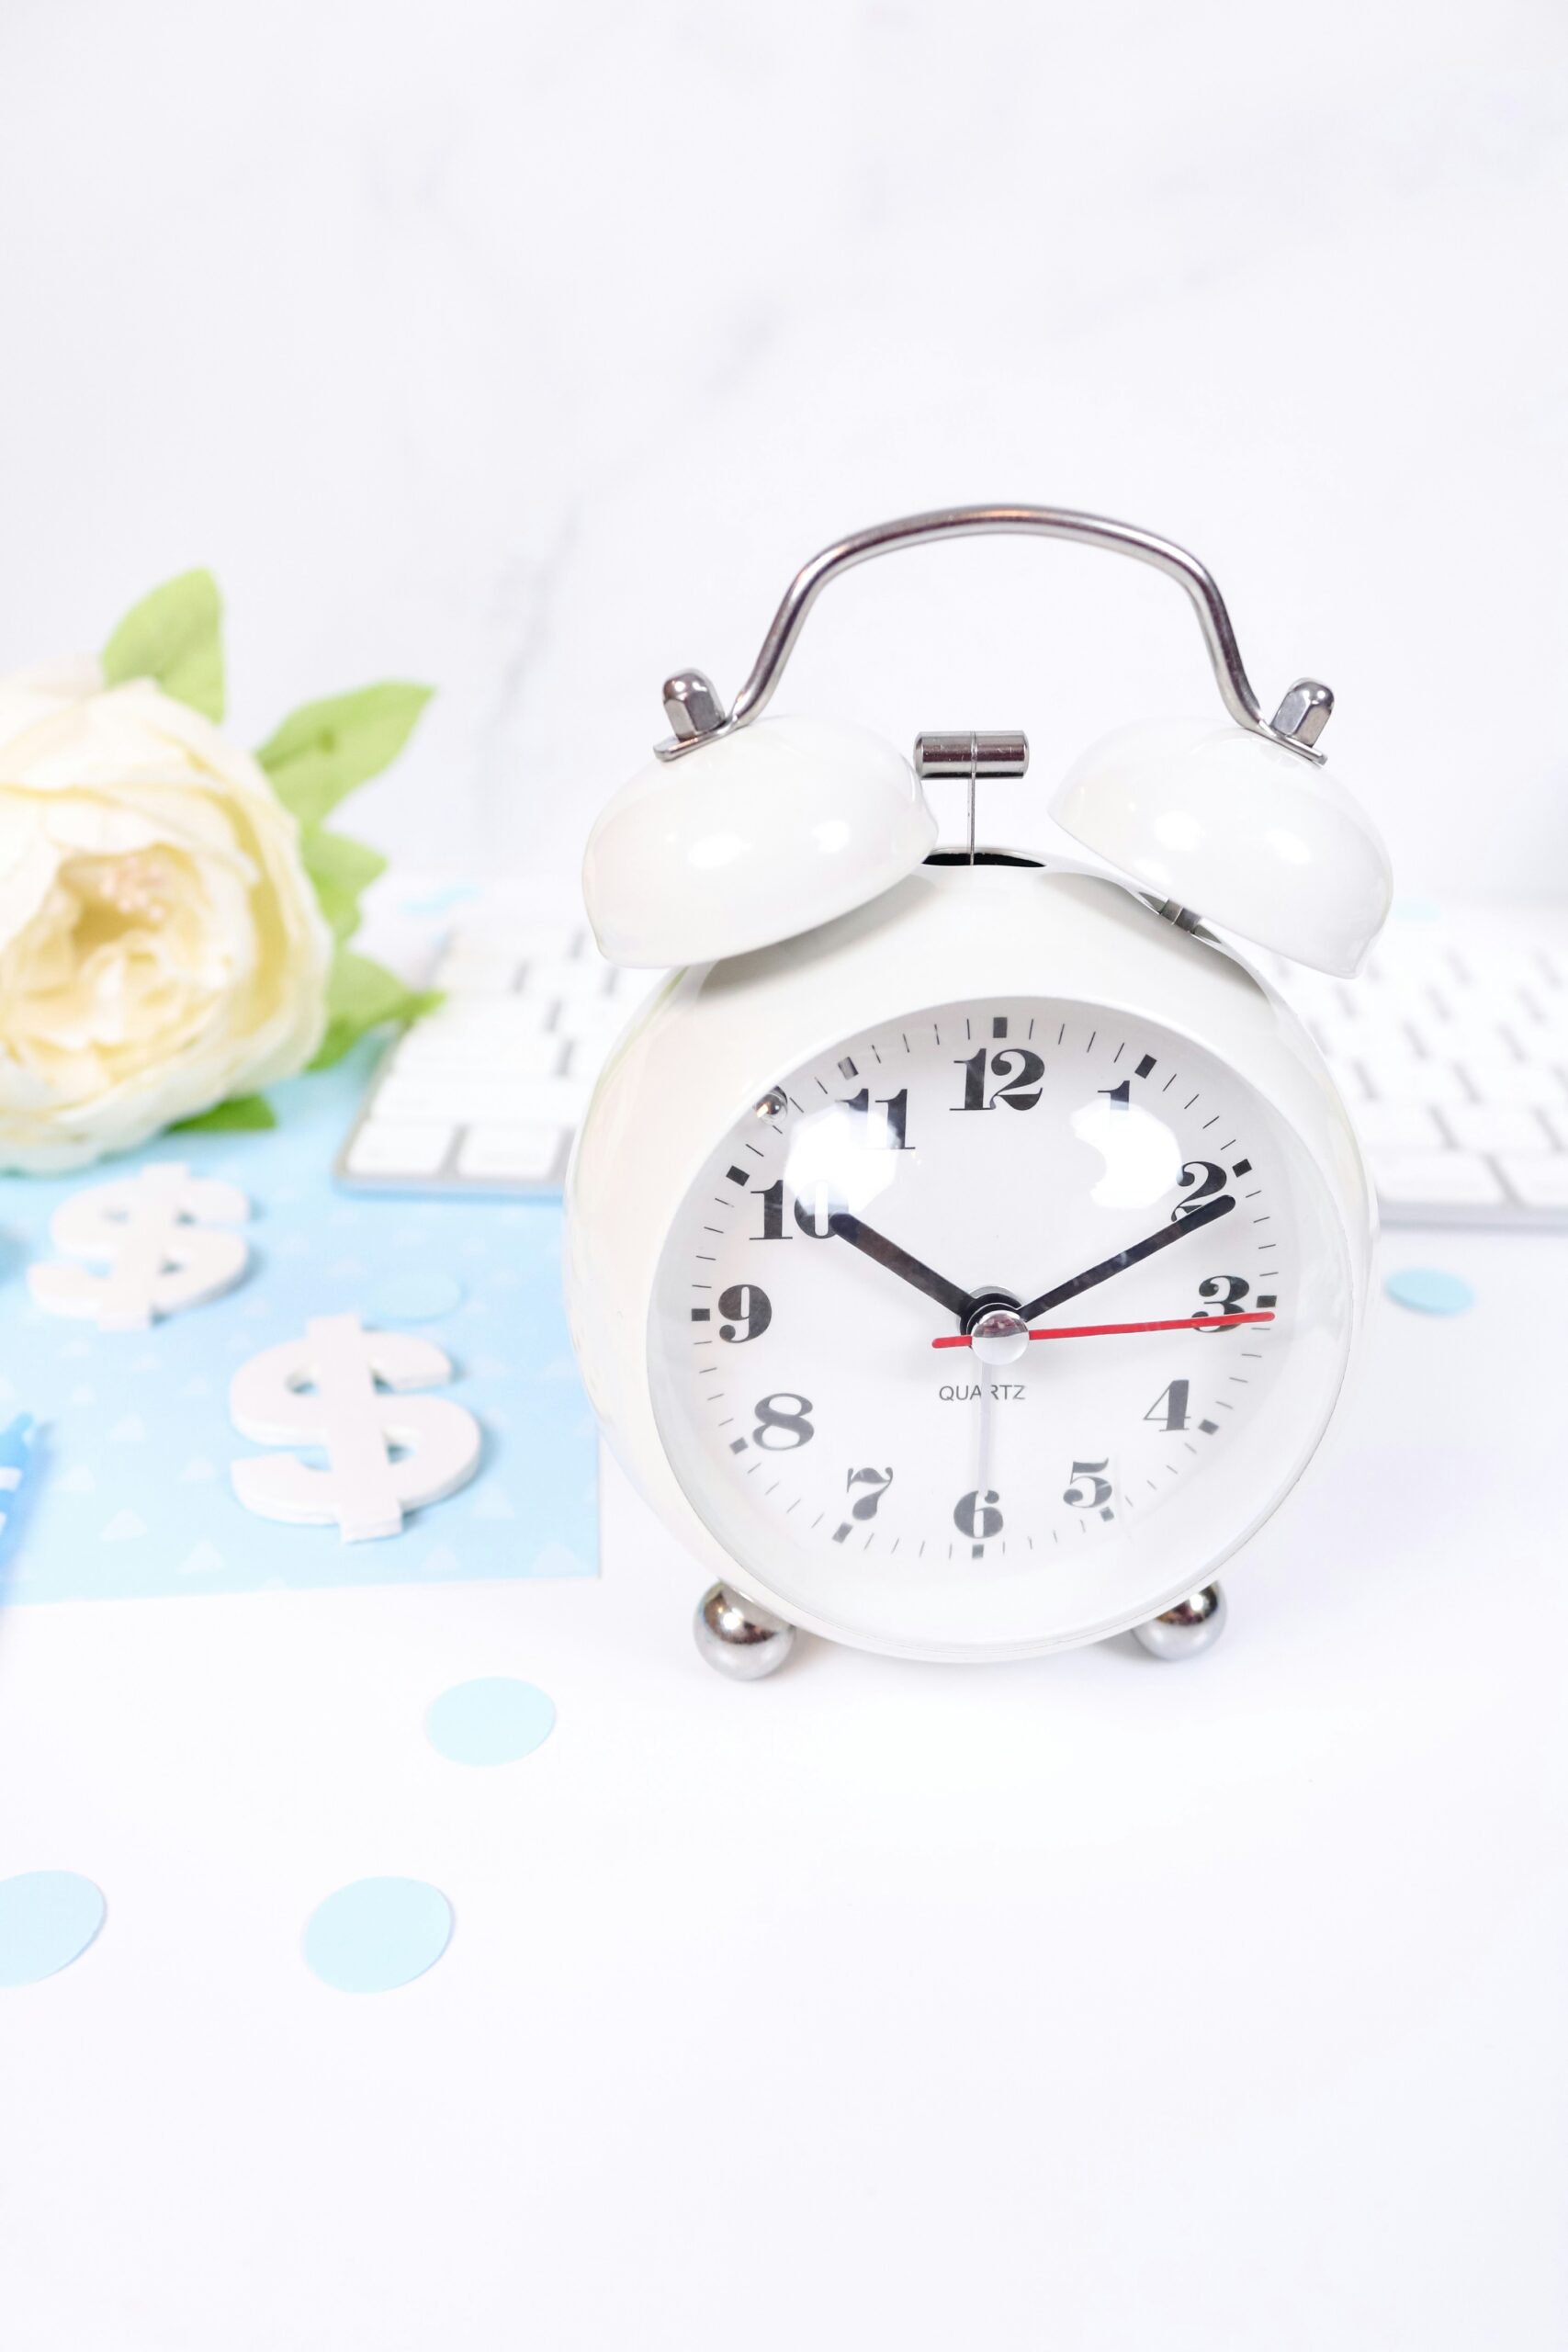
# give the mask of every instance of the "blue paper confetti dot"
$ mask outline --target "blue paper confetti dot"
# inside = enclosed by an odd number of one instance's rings
[[[353,1883],[329,1895],[312,1915],[304,1930],[303,1950],[307,1964],[323,1983],[348,1993],[376,1993],[401,1987],[424,1973],[443,1955],[452,1933],[453,1915],[446,1895],[428,1883],[400,1877],[374,1877]]]
[[[479,1678],[450,1688],[434,1702],[426,1715],[426,1732],[434,1747],[448,1759],[478,1767],[514,1761],[536,1749],[549,1736],[556,1723],[555,1704],[545,1692],[520,1679]]]
[[[1395,1302],[1413,1310],[1430,1315],[1456,1315],[1466,1311],[1474,1304],[1474,1292],[1471,1284],[1461,1277],[1432,1268],[1415,1267],[1398,1270],[1387,1275],[1383,1283],[1386,1295]]]
[[[89,1879],[67,1871],[36,1871],[0,1881],[0,1985],[14,1986],[38,1982],[65,1968],[87,1949],[100,1929],[107,1911],[104,1895]]]
[[[462,1303],[464,1293],[461,1283],[455,1278],[438,1272],[416,1272],[389,1277],[378,1284],[370,1295],[368,1304],[371,1314],[379,1320],[390,1322],[422,1322],[436,1320],[451,1313]]]

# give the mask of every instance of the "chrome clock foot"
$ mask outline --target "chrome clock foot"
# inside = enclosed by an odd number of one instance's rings
[[[705,1592],[694,1616],[694,1632],[699,1652],[716,1671],[730,1679],[742,1681],[760,1679],[776,1670],[790,1657],[795,1629],[739,1596],[721,1581]]]
[[[1200,1589],[1173,1608],[1133,1629],[1136,1639],[1148,1654],[1163,1662],[1182,1662],[1199,1656],[1212,1648],[1224,1630],[1228,1611],[1222,1588],[1215,1582]]]

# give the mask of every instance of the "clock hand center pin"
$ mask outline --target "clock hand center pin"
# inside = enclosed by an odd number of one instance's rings
[[[978,1320],[968,1339],[976,1358],[987,1366],[998,1367],[1016,1362],[1026,1352],[1031,1336],[1026,1319],[1014,1308],[999,1306],[988,1309]]]

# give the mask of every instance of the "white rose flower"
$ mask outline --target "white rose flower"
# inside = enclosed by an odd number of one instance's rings
[[[68,1169],[137,1145],[168,1125],[296,1072],[310,1058],[321,1038],[333,942],[301,861],[299,828],[255,760],[147,679],[105,688],[100,664],[90,659],[0,680],[0,1168],[38,1173]]]

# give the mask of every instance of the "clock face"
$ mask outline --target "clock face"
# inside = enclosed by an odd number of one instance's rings
[[[1075,1001],[1010,997],[941,1004],[895,1018],[778,1075],[708,1156],[673,1223],[659,1265],[649,1334],[656,1414],[664,1448],[691,1503],[732,1559],[781,1609],[839,1636],[919,1655],[998,1655],[1091,1638],[1154,1613],[1201,1583],[1289,1490],[1321,1434],[1341,1380],[1350,1336],[1349,1268],[1325,1183],[1293,1132],[1219,1058],[1147,1020]]]

